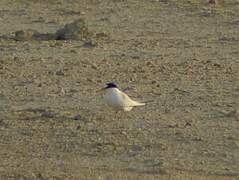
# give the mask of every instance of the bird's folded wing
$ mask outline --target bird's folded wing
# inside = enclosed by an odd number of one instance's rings
[[[133,100],[126,94],[125,93],[121,93],[122,98],[124,102],[125,106],[130,106],[128,107],[137,106],[144,106],[145,104],[146,103],[141,103]]]

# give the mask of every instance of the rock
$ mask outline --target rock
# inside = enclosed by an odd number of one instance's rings
[[[208,0],[208,3],[211,4],[218,4],[218,0]]]
[[[156,84],[157,82],[158,81],[155,80],[151,81],[151,84]]]
[[[88,29],[84,20],[82,18],[77,20],[76,20],[71,23],[67,24],[61,29],[59,29],[56,33],[56,39],[59,40],[84,40],[89,39],[89,38],[92,34]]]
[[[17,31],[15,32],[15,36],[12,38],[18,41],[40,40],[81,40],[85,41],[86,40],[85,46],[90,47],[92,47],[98,45],[94,42],[93,42],[90,40],[93,35],[93,33],[89,31],[83,18],[76,20],[71,23],[67,24],[62,28],[58,30],[54,33],[39,33],[38,31],[29,29],[27,30],[23,30]]]
[[[51,40],[56,40],[56,34],[54,33],[50,33],[42,34],[40,33],[34,36],[34,40],[40,40],[44,41]]]
[[[109,37],[106,33],[102,32],[101,33],[97,33],[96,36],[96,38],[108,38]]]
[[[60,76],[64,76],[65,75],[63,70],[58,70],[57,72],[56,70],[56,75]]]
[[[97,70],[98,68],[98,67],[94,62],[92,65],[91,63],[91,68]]]
[[[39,33],[37,31],[28,29],[29,30],[23,30],[17,31],[16,30],[14,39],[18,41],[24,41],[31,40],[35,38],[35,36],[39,35]]]
[[[50,111],[46,111],[42,113],[41,112],[41,117],[46,118],[53,118],[55,115],[56,114]]]
[[[73,117],[73,120],[82,120],[82,116],[81,115],[77,115]]]
[[[23,41],[40,40],[52,40],[56,39],[56,35],[54,34],[49,33],[45,34],[42,34],[35,30],[27,29],[29,30],[24,30],[16,31],[15,34],[14,38],[12,38],[18,41]]]
[[[83,45],[83,47],[89,48],[97,46],[97,43],[92,41],[93,40],[90,40],[86,41]]]
[[[39,40],[43,40],[41,41],[48,40],[52,40],[56,39],[56,38],[55,34],[48,33],[44,34],[42,34],[38,32],[35,30],[27,29],[29,30],[23,30],[17,31],[15,32],[15,36],[12,38],[15,39],[17,41],[24,41]]]

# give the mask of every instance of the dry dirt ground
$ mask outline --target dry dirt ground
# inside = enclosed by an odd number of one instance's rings
[[[55,0],[11,0],[0,0],[0,152],[0,179],[153,179],[209,179],[230,180],[239,178],[239,0],[221,1],[217,4],[210,4],[197,0]],[[42,33],[53,33],[66,24],[80,18],[84,18],[90,31],[102,38],[93,38],[94,44],[78,40],[18,41],[4,37],[12,37],[15,31],[32,29]],[[102,95],[95,92],[106,83],[113,81],[122,89],[126,89],[130,96],[142,101],[154,100],[146,106],[138,108],[128,113],[117,114],[113,111],[106,109],[102,101]]]

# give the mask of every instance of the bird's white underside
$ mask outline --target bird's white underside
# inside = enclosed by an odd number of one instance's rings
[[[108,88],[110,89],[106,89],[106,92],[104,97],[107,104],[111,107],[118,111],[120,110],[127,111],[133,110],[132,109],[133,107],[138,106],[142,106],[146,104],[142,103],[133,100],[126,94],[121,91],[117,88]]]

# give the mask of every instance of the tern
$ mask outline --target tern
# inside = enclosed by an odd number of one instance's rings
[[[104,97],[105,100],[108,105],[117,111],[130,111],[134,108],[132,107],[143,106],[145,105],[145,103],[141,103],[133,100],[126,94],[120,90],[118,88],[116,84],[114,83],[107,83],[105,87],[101,89],[102,92],[102,90],[106,91]]]

